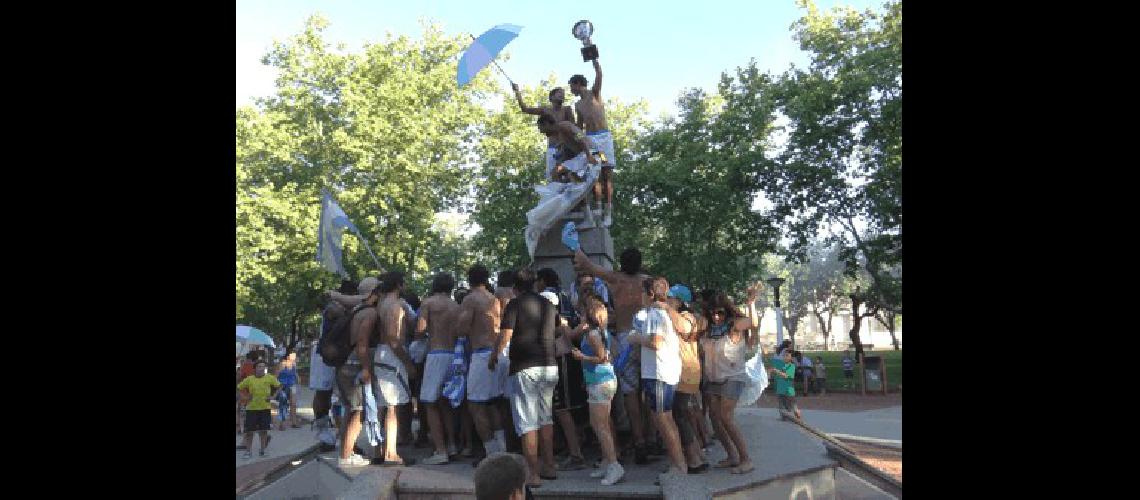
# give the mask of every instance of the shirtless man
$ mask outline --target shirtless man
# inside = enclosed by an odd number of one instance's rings
[[[602,73],[598,61],[594,58],[595,81],[592,89],[587,89],[587,79],[581,74],[573,75],[569,81],[571,92],[580,98],[574,105],[577,116],[577,124],[579,128],[584,129],[596,148],[604,154],[601,177],[595,189],[595,198],[600,205],[604,195],[606,202],[603,225],[609,227],[612,223],[612,200],[613,194],[612,173],[616,160],[614,153],[613,136],[608,130],[603,101],[601,95]]]
[[[649,277],[640,273],[641,255],[637,249],[628,248],[620,256],[620,272],[608,270],[592,263],[582,251],[578,250],[574,258],[574,268],[580,273],[588,273],[603,280],[608,284],[613,302],[616,327],[613,357],[616,360],[622,351],[629,347],[629,337],[635,315],[642,307],[643,280]],[[615,365],[615,371],[618,376],[620,390],[623,395],[625,406],[632,428],[635,445],[635,461],[638,465],[647,463],[648,457],[644,428],[641,416],[639,393],[640,374],[639,349],[632,349],[628,360],[620,372]]]
[[[347,409],[347,421],[342,437],[339,466],[357,466],[368,465],[370,461],[359,455],[353,454],[353,449],[362,427],[363,400],[360,385],[371,380],[372,369],[370,363],[360,361],[371,359],[372,352],[378,329],[378,316],[376,307],[381,295],[379,287],[374,287],[355,311],[350,324],[351,341],[354,348],[345,363],[336,369],[336,381],[341,400]],[[359,375],[361,382],[356,381]]]
[[[405,288],[403,272],[391,271],[382,276],[378,289],[381,294],[381,299],[377,307],[381,332],[380,341],[374,355],[375,375],[374,391],[377,397],[377,405],[387,409],[384,423],[385,445],[383,460],[384,465],[404,465],[404,461],[397,453],[398,406],[408,404],[410,400],[409,380],[416,377],[416,367],[410,355],[406,349],[404,339],[406,310],[404,301],[399,297]],[[370,378],[366,371],[361,380],[367,382]]]
[[[597,160],[590,150],[590,144],[582,130],[571,122],[563,121],[556,121],[552,115],[545,113],[538,118],[536,123],[540,131],[553,143],[559,148],[560,152],[551,175],[551,179],[566,182],[567,175],[578,183],[585,178],[587,170],[586,164],[598,164]]]
[[[567,106],[563,106],[565,92],[560,86],[551,90],[548,96],[551,106],[531,107],[526,106],[524,102],[517,84],[512,84],[520,109],[523,113],[540,116],[545,113],[551,114],[556,122],[561,121],[575,122],[573,110]],[[558,148],[554,141],[548,138],[548,148],[544,156],[546,167],[546,175],[548,179],[553,180],[553,170],[556,163],[555,158]],[[507,290],[513,288],[513,284],[506,286]],[[504,288],[501,283],[499,289]]]
[[[440,273],[433,278],[431,295],[422,302],[415,332],[417,338],[428,337],[429,351],[425,360],[423,378],[419,400],[425,404],[429,430],[436,453],[422,462],[428,465],[437,465],[449,463],[449,456],[458,455],[451,405],[445,400],[442,405],[437,403],[446,380],[446,375],[454,357],[455,339],[453,332],[460,305],[450,297],[456,281],[450,274]]]
[[[472,351],[467,382],[467,398],[477,433],[483,442],[487,455],[505,451],[505,436],[495,400],[503,396],[503,388],[497,370],[488,368],[488,359],[498,354],[494,350],[498,337],[498,325],[501,313],[499,302],[488,289],[489,272],[485,266],[477,263],[468,270],[468,281],[471,289],[460,305],[460,313],[455,326],[455,335],[468,337]]]

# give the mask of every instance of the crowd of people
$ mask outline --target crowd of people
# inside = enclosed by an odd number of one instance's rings
[[[604,485],[616,484],[625,474],[623,463],[647,464],[664,456],[669,474],[698,474],[717,466],[739,475],[755,467],[733,412],[749,379],[745,362],[760,353],[753,303],[762,289],[759,283],[748,289],[748,307],[738,308],[724,291],[704,290],[697,295],[683,284],[670,285],[665,277],[643,274],[639,251],[627,248],[616,271],[595,265],[579,251],[574,258],[576,279],[565,288],[552,268],[501,271],[493,288],[488,268],[477,264],[467,271],[468,290],[456,290],[454,277],[444,272],[433,277],[430,293],[422,302],[406,289],[403,273],[393,271],[327,292],[321,330],[324,337],[342,323],[351,327],[352,352],[338,367],[326,364],[315,342],[310,376],[316,425],[329,428],[336,419],[336,444],[341,466],[410,465],[413,461],[400,456],[397,447],[418,437],[434,450],[422,463],[436,465],[470,457],[476,465],[485,457],[506,452],[520,452],[526,466],[525,485],[535,489],[562,471],[596,468],[592,475]],[[267,382],[243,381],[256,398],[293,380],[286,369]],[[380,444],[370,458],[355,444],[363,428]],[[726,457],[711,464],[708,457],[709,445],[719,441]],[[247,431],[260,431],[265,425],[248,417],[253,403],[247,406]],[[556,428],[564,458],[556,462]],[[335,396],[344,410],[343,417],[333,410]],[[369,420],[369,404],[374,398],[377,415]],[[594,463],[586,460],[586,449],[597,451]]]

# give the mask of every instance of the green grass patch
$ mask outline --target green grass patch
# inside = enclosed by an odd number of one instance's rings
[[[804,355],[812,358],[813,364],[817,356],[822,357],[827,371],[827,390],[842,391],[847,381],[843,374],[842,361],[845,351],[803,351]],[[896,391],[902,382],[902,351],[891,350],[872,350],[865,351],[865,356],[881,356],[885,365],[888,391]],[[861,383],[859,379],[859,365],[855,365],[855,375],[852,384],[856,391]],[[852,359],[854,359],[854,351],[852,351]]]

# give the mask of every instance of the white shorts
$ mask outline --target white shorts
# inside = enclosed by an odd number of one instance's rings
[[[479,403],[485,403],[503,395],[503,386],[500,381],[499,370],[502,365],[501,358],[494,371],[488,369],[488,361],[492,353],[490,348],[482,348],[476,350],[472,353],[467,382],[467,399],[472,402]]]
[[[510,366],[509,353],[509,343],[503,349],[499,356],[498,362],[496,366],[496,374],[498,386],[500,388],[502,397],[509,397],[510,389],[510,379],[509,370]]]
[[[404,364],[394,353],[388,345],[381,345],[375,350],[373,375],[376,380],[373,386],[378,407],[387,407],[410,403],[410,397],[408,383],[408,376]]]
[[[553,424],[552,409],[552,400],[555,387],[559,379],[557,366],[536,366],[519,371],[511,377],[511,394],[510,399],[514,424],[517,435],[521,436],[525,434]]]
[[[611,167],[616,164],[616,158],[614,154],[613,135],[607,130],[600,130],[602,131],[587,132],[587,136],[592,142],[594,149],[601,152],[605,155],[606,161],[598,163],[601,165]]]
[[[336,369],[325,364],[318,351],[318,346],[314,345],[312,349],[309,385],[310,389],[323,391],[328,390],[333,390],[335,382]]]
[[[444,349],[436,349],[428,352],[425,362],[422,377],[421,391],[419,397],[420,401],[426,403],[435,403],[439,398],[449,368],[454,358],[454,352]]]

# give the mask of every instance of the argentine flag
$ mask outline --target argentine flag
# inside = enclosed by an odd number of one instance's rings
[[[346,227],[354,232],[359,232],[342,209],[332,198],[328,192],[324,190],[320,220],[318,231],[318,246],[316,260],[330,271],[348,277],[342,263],[342,241],[343,231]]]

